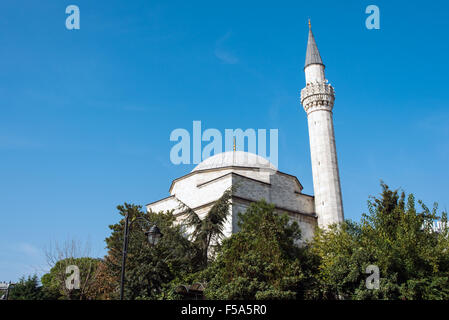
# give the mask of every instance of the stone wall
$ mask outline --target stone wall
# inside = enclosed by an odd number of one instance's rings
[[[227,167],[194,172],[175,180],[170,190],[171,196],[154,203],[147,205],[147,209],[156,212],[174,209],[178,215],[178,223],[182,223],[185,217],[180,212],[180,206],[181,202],[195,210],[200,217],[206,214],[210,209],[215,201],[219,199],[228,188],[232,186],[236,188],[233,194],[232,204],[229,219],[225,227],[225,235],[229,236],[238,231],[238,212],[243,212],[253,202],[263,199],[275,205],[278,212],[286,212],[291,219],[298,222],[305,238],[310,238],[316,225],[315,206],[313,197],[301,193],[302,186],[294,176],[278,172],[263,169],[236,167]]]

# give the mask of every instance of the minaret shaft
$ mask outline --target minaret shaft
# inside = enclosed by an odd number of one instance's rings
[[[324,65],[322,62],[311,30],[309,30],[309,40],[308,44],[305,70],[306,82],[306,86],[301,92],[301,101],[307,114],[308,122],[313,179],[315,202],[315,208],[318,218],[319,227],[326,228],[331,224],[343,222],[344,218],[339,172],[336,149],[333,122],[333,116],[332,111],[335,97],[333,87],[325,81]]]
[[[340,181],[332,116],[332,112],[321,109],[312,112],[308,114],[308,122],[312,169],[315,201],[315,209],[318,217],[319,227],[325,227],[334,223],[341,223],[343,220],[343,211]]]

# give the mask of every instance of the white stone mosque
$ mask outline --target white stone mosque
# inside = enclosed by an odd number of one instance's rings
[[[238,212],[242,212],[253,202],[263,198],[268,202],[274,204],[277,212],[285,213],[301,227],[303,241],[311,238],[317,225],[324,228],[334,223],[341,223],[344,218],[338,165],[333,124],[334,89],[325,78],[324,66],[313,35],[309,21],[309,32],[304,71],[305,75],[306,85],[301,91],[301,102],[307,114],[308,122],[313,180],[314,196],[302,193],[303,187],[296,176],[279,171],[274,165],[264,158],[252,153],[234,150],[218,154],[208,158],[199,164],[189,173],[172,181],[169,191],[170,196],[146,205],[147,210],[155,212],[173,210],[180,222],[185,216],[183,209],[185,204],[195,211],[200,217],[206,213],[228,188],[235,187],[232,197],[228,222],[225,229],[225,235],[228,236],[238,231],[237,222]]]

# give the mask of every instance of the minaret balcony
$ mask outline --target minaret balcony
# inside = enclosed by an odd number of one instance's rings
[[[335,96],[334,88],[329,84],[324,82],[318,83],[308,83],[306,87],[301,90],[301,103],[307,113],[318,110],[323,109],[328,111],[332,110],[334,104]]]

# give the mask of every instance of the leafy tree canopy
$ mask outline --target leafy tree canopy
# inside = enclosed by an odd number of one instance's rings
[[[123,243],[124,217],[127,213],[130,218],[130,227],[125,292],[125,299],[178,299],[182,297],[173,289],[181,284],[188,285],[199,282],[205,285],[205,297],[212,299],[449,299],[449,231],[446,212],[439,215],[436,203],[431,210],[411,194],[407,196],[381,183],[382,193],[368,201],[369,214],[363,214],[360,222],[346,221],[338,226],[334,225],[324,230],[317,228],[313,240],[300,246],[301,236],[299,226],[285,215],[275,211],[275,207],[263,200],[252,204],[244,213],[239,214],[239,232],[223,240],[232,190],[228,190],[204,217],[200,217],[186,206],[186,225],[180,225],[171,212],[151,213],[144,212],[140,206],[129,204],[117,207],[122,218],[118,223],[110,226],[111,234],[106,240],[108,254],[103,260],[90,258],[58,258],[49,273],[42,277],[40,286],[36,275],[21,279],[10,292],[10,299],[118,299]],[[139,216],[157,224],[164,236],[156,246],[150,246],[144,233],[149,226],[139,224]],[[79,266],[82,290],[65,290],[66,265],[75,265]],[[369,275],[365,273],[369,265],[378,266],[380,281],[378,289],[367,289],[366,282]],[[432,227],[436,220],[443,222],[439,231]],[[185,234],[185,227],[189,227],[190,235]]]
[[[57,261],[55,265],[50,270],[50,272],[42,276],[41,281],[44,289],[56,299],[80,300],[95,299],[96,297],[92,295],[93,285],[96,280],[97,270],[100,259],[88,257],[82,257],[80,258],[67,258]],[[67,266],[76,266],[79,271],[79,289],[71,289],[66,283],[72,272],[67,273]]]
[[[339,227],[333,226],[328,230],[318,230],[312,245],[312,251],[320,260],[320,272],[318,278],[321,297],[331,299],[339,298],[352,299],[449,299],[449,264],[447,216],[444,212],[441,217],[437,217],[437,204],[431,210],[418,200],[419,210],[412,194],[407,197],[403,192],[399,194],[397,190],[393,191],[383,183],[381,196],[368,201],[369,214],[364,214],[360,223],[347,221]],[[375,265],[379,267],[380,275],[380,289],[367,289],[365,281],[368,276],[365,272],[368,265]],[[436,233],[431,225],[437,219],[441,219],[444,228]]]
[[[224,229],[226,222],[229,222],[228,218],[230,210],[229,209],[234,189],[231,187],[224,192],[222,196],[218,199],[204,217],[200,217],[196,212],[184,204],[184,209],[187,215],[186,224],[192,231],[190,237],[197,252],[194,258],[194,263],[197,267],[197,270],[201,270],[208,266],[210,258],[213,258],[214,253],[220,245],[220,241],[224,238]]]
[[[129,242],[125,278],[125,299],[151,299],[164,298],[162,289],[171,281],[185,273],[191,273],[193,269],[192,260],[196,252],[184,233],[183,227],[175,223],[175,217],[171,212],[159,213],[149,213],[142,211],[142,207],[127,203],[117,207],[121,216],[129,214],[130,224]],[[112,233],[106,240],[108,251],[108,255],[105,260],[109,274],[105,279],[115,279],[115,289],[112,298],[118,298],[119,278],[121,269],[124,223],[124,218],[118,223],[110,226]],[[139,217],[147,218],[151,223],[156,223],[163,235],[157,246],[150,246],[144,233],[149,226],[140,224],[136,219]]]
[[[37,275],[33,275],[26,278],[22,277],[15,285],[11,286],[8,299],[13,300],[42,300],[46,297],[41,287],[39,284],[39,280]]]
[[[239,232],[224,240],[215,260],[198,278],[207,284],[205,292],[207,298],[214,299],[292,299],[306,296],[312,280],[309,266],[310,258],[303,249],[294,244],[300,240],[300,230],[296,222],[290,223],[287,215],[276,213],[273,205],[262,200],[253,204],[243,213],[239,214]]]

